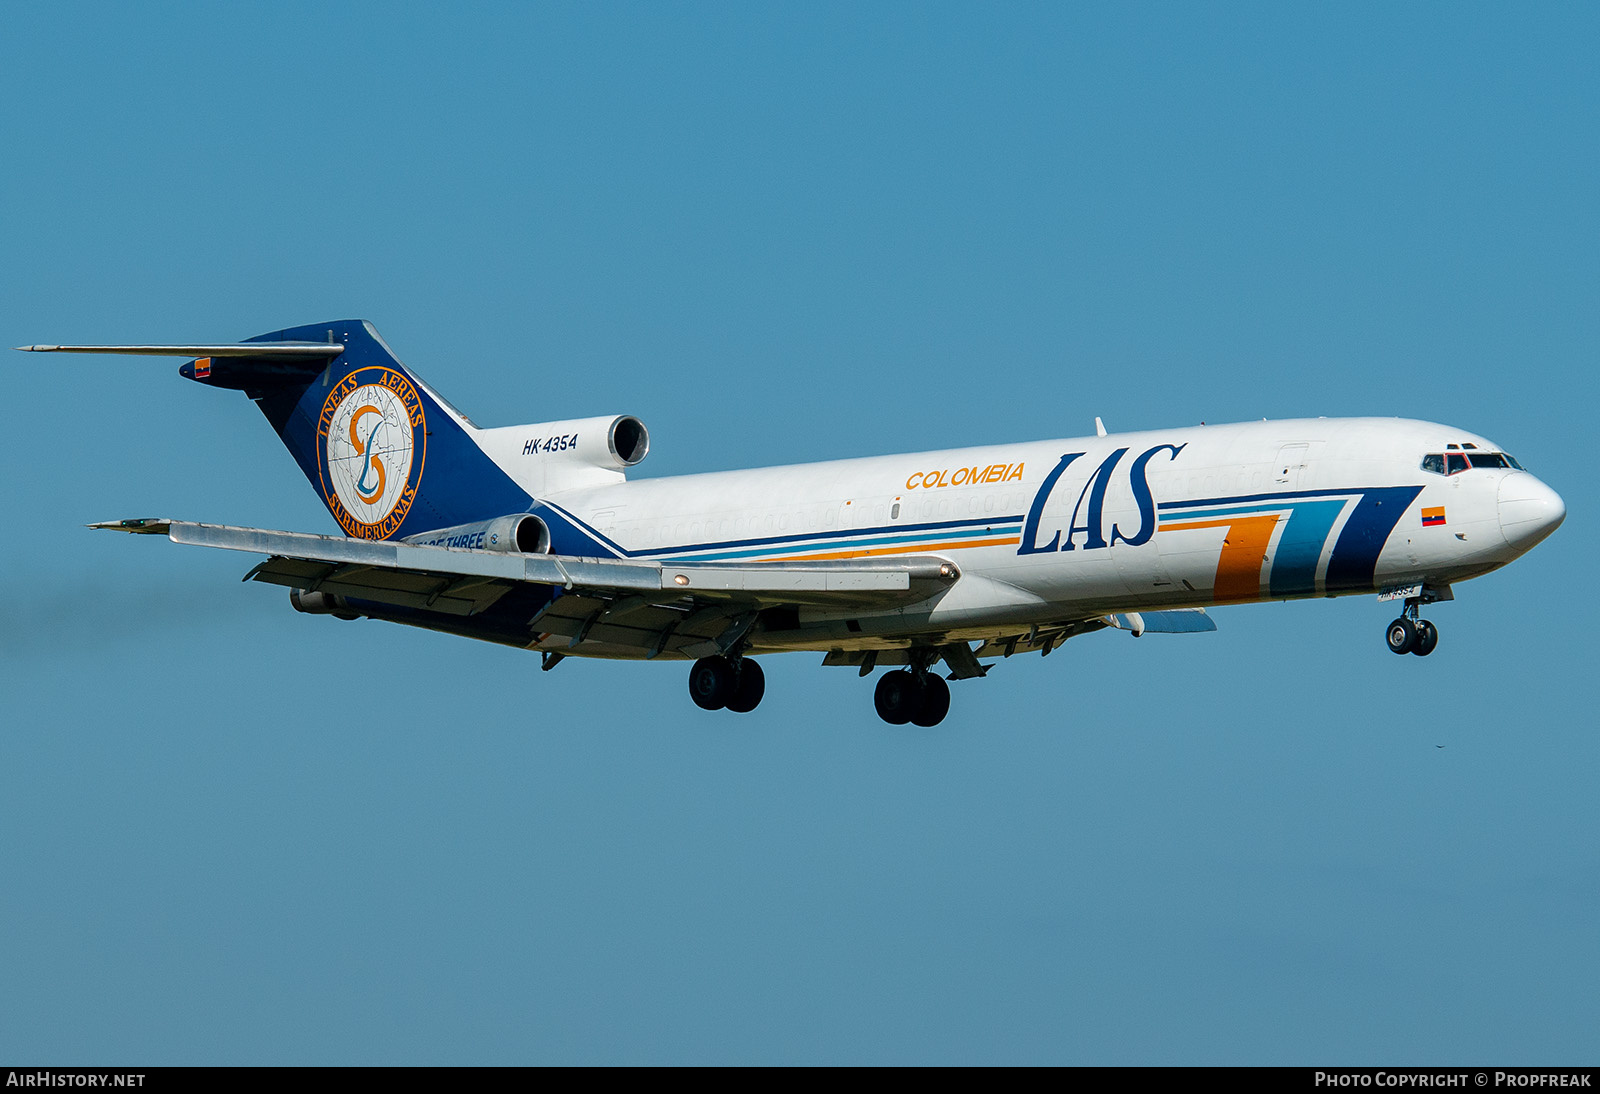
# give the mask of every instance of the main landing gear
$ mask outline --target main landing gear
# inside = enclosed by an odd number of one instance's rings
[[[929,727],[939,724],[948,712],[950,703],[949,688],[944,679],[935,673],[925,670],[912,671],[901,669],[888,672],[880,678],[875,690],[874,701],[877,712],[884,721],[896,725],[909,723]]]
[[[950,705],[950,691],[945,679],[931,670],[932,660],[923,657],[910,669],[898,669],[887,672],[878,680],[874,696],[875,709],[884,721],[896,725],[913,724],[925,727],[937,726],[947,715]],[[691,667],[688,684],[690,695],[695,704],[705,710],[726,709],[740,713],[752,712],[762,700],[765,688],[763,669],[757,662],[747,657],[718,655],[701,658]]]
[[[1390,651],[1400,656],[1409,653],[1426,657],[1436,648],[1439,636],[1436,625],[1420,617],[1420,600],[1408,599],[1402,616],[1391,622],[1386,630],[1386,640]]]
[[[697,660],[691,669],[689,677],[689,692],[695,704],[706,710],[728,709],[740,713],[752,712],[759,704],[764,694],[764,674],[759,664],[752,659],[741,657],[711,656]]]

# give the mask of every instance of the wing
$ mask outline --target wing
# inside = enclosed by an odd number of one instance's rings
[[[945,559],[916,557],[799,563],[761,563],[738,566],[493,552],[156,519],[104,522],[91,527],[167,536],[171,541],[268,555],[245,578],[290,587],[300,610],[342,615],[363,615],[548,651],[546,668],[570,650],[591,656],[695,658],[729,650],[748,635],[763,610],[806,606],[840,610],[883,610],[925,599],[958,580],[960,571]]]

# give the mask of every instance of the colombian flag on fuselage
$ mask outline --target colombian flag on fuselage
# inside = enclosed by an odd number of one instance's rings
[[[1441,526],[1446,524],[1445,508],[1441,507],[1423,508],[1421,514],[1423,526]]]

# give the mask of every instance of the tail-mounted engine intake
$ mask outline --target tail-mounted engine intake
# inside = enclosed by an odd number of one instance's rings
[[[625,470],[641,462],[649,451],[649,432],[640,420],[627,414],[478,430],[473,436],[486,452],[517,483],[535,497],[568,489],[622,482]]]
[[[649,432],[640,420],[627,414],[616,418],[610,424],[606,433],[609,453],[618,461],[621,468],[634,466],[643,460],[648,453],[649,445]]]
[[[542,554],[551,552],[550,529],[540,517],[530,514],[514,514],[488,521],[454,526],[408,537],[403,541],[412,545],[457,548],[511,553]]]

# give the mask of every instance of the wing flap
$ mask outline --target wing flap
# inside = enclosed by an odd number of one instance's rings
[[[1033,627],[1026,632],[986,641],[973,651],[974,658],[1009,657],[1017,654],[1038,652],[1046,656],[1068,638],[1104,629],[1108,626],[1104,618],[1096,618],[1062,621]]]
[[[670,605],[649,605],[642,608],[627,603],[627,598],[608,600],[590,596],[569,594],[558,598],[538,614],[532,624],[536,643],[548,646],[551,639],[567,639],[567,648],[585,645],[590,649],[602,647],[652,658],[664,653],[691,658],[726,652],[749,631],[758,613],[715,601],[706,605],[691,599]]]
[[[248,579],[306,591],[312,591],[399,607],[437,611],[467,617],[485,609],[514,588],[511,582],[467,576],[427,574],[412,571],[388,570],[359,565],[341,565],[275,556],[251,570]]]

